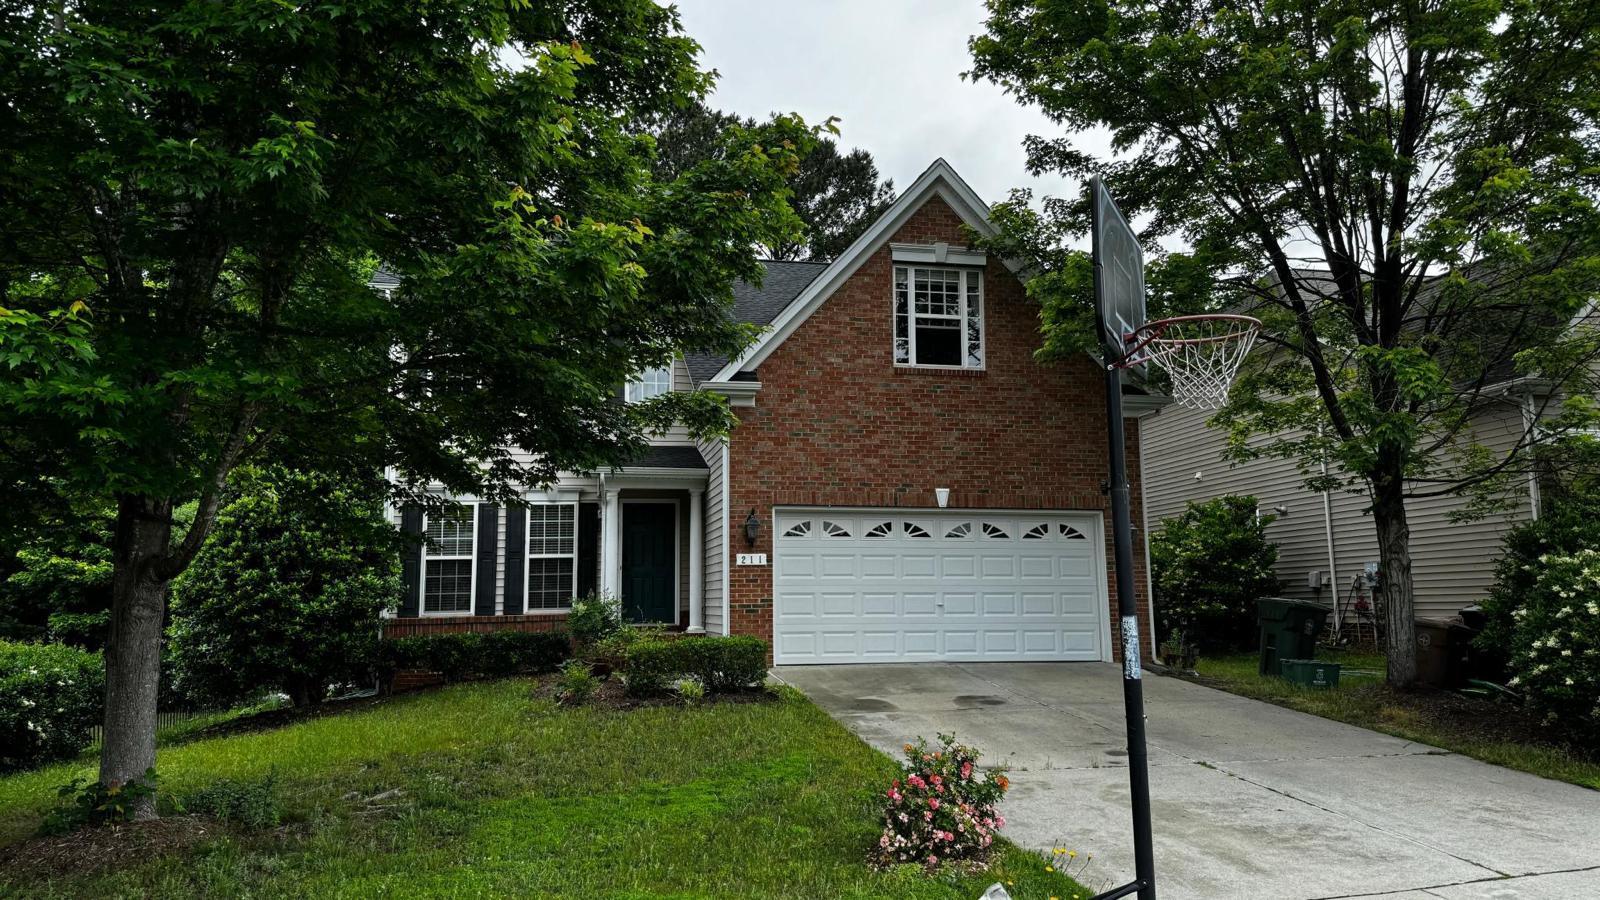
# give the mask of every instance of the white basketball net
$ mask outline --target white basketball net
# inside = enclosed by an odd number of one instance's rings
[[[1243,316],[1219,316],[1185,317],[1150,323],[1134,341],[1145,340],[1144,346],[1137,353],[1139,362],[1155,364],[1167,372],[1172,384],[1172,397],[1177,404],[1188,408],[1214,410],[1224,405],[1237,372],[1252,347],[1260,328],[1259,320]]]

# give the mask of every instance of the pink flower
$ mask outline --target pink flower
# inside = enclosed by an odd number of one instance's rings
[[[933,817],[932,811],[925,811],[923,815],[924,817],[924,821],[931,821]]]
[[[961,767],[960,773],[963,780],[970,780],[972,769],[973,767],[971,762],[964,762]]]
[[[879,847],[883,848],[887,848],[890,842],[888,834],[885,834],[880,837]]]
[[[936,798],[930,798],[929,803],[931,809],[935,810],[939,809],[940,805],[940,801]]]
[[[938,861],[938,857],[931,855],[927,859],[928,865],[932,866],[937,865]]]

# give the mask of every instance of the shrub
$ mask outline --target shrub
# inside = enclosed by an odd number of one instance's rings
[[[600,679],[592,674],[587,663],[577,660],[570,660],[561,667],[557,685],[557,694],[562,703],[580,705],[588,700],[600,686]]]
[[[1504,540],[1504,552],[1496,567],[1494,584],[1482,605],[1485,616],[1485,627],[1475,640],[1477,647],[1489,659],[1510,670],[1508,650],[1515,644],[1514,632],[1518,623],[1514,614],[1533,590],[1543,570],[1541,557],[1572,555],[1585,548],[1600,547],[1600,491],[1592,493],[1551,494],[1539,519],[1521,524],[1509,530]]]
[[[588,647],[619,633],[624,627],[621,619],[620,604],[615,598],[594,594],[573,601],[567,620],[567,625],[574,641],[579,647]]]
[[[924,739],[905,745],[905,759],[901,774],[886,791],[882,832],[870,858],[880,867],[915,863],[931,868],[950,860],[982,859],[991,847],[996,830],[1006,823],[996,807],[1010,785],[1002,769],[979,770],[977,762],[981,754],[977,749],[956,743],[953,735],[940,734],[938,747],[930,749]]]
[[[1514,622],[1509,643],[1511,671],[1515,674],[1509,683],[1523,692],[1532,708],[1545,714],[1549,722],[1562,724],[1570,730],[1600,735],[1600,550],[1586,548],[1569,555],[1544,555],[1534,562],[1534,582],[1512,614]]]
[[[282,689],[297,706],[322,701],[330,685],[368,678],[379,632],[380,614],[398,592],[397,533],[383,517],[381,501],[368,486],[322,475],[273,468],[237,472],[228,502],[218,514],[215,531],[191,567],[174,583],[170,642],[180,691],[204,701],[233,703],[259,696],[266,688]]]
[[[100,721],[103,706],[104,667],[101,655],[58,644],[24,644],[0,642],[0,771],[12,771],[78,755],[90,742],[90,729]]]
[[[380,672],[385,679],[402,670],[438,671],[447,681],[454,682],[480,677],[498,677],[554,671],[570,654],[570,640],[566,632],[526,632],[503,631],[486,633],[456,633],[398,638],[383,641],[380,650]]]
[[[691,676],[699,679],[708,692],[728,692],[758,684],[765,680],[767,644],[751,636],[704,636],[665,641],[639,643],[628,649],[624,671],[629,692],[636,694],[661,693],[679,677]]]
[[[1225,496],[1210,501],[1189,503],[1183,514],[1163,521],[1161,530],[1150,539],[1150,550],[1158,634],[1164,636],[1180,628],[1204,648],[1231,649],[1254,646],[1256,635],[1256,600],[1279,590],[1274,570],[1278,548],[1266,539],[1265,530],[1272,517],[1257,517],[1257,499],[1249,496]]]
[[[282,807],[276,784],[276,772],[258,781],[238,781],[222,779],[188,796],[181,805],[189,812],[204,814],[251,829],[275,828],[282,820]]]
[[[65,834],[85,827],[130,821],[141,801],[155,794],[156,772],[152,769],[147,769],[143,780],[134,779],[124,784],[109,788],[98,782],[88,782],[82,777],[58,788],[58,805],[47,813],[38,830],[41,835]]]

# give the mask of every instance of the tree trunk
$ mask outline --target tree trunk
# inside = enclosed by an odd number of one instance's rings
[[[170,550],[172,503],[145,497],[119,497],[113,547],[113,605],[106,655],[106,699],[100,781],[109,788],[142,779],[155,765],[155,741],[162,631],[168,581],[154,575],[155,563]],[[136,819],[156,818],[154,798],[144,798],[133,811]]]
[[[1374,495],[1373,514],[1379,547],[1380,589],[1385,615],[1385,645],[1388,683],[1395,688],[1408,688],[1417,678],[1412,562],[1409,542],[1410,534],[1401,477],[1389,475],[1379,477],[1373,480]]]

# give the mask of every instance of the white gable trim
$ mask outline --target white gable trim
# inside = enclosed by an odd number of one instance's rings
[[[924,245],[900,243],[890,243],[892,261],[932,265],[984,266],[987,258],[985,251],[956,248],[952,249],[947,242],[938,242],[931,245]]]
[[[964,222],[986,236],[997,233],[987,216],[988,206],[943,158],[930,165],[881,217],[814,279],[778,317],[756,342],[722,368],[709,382],[726,382],[737,372],[760,364],[785,340],[841,285],[919,209],[934,196],[944,200]],[[1006,265],[1014,272],[1021,273],[1020,265],[1007,260]]]

